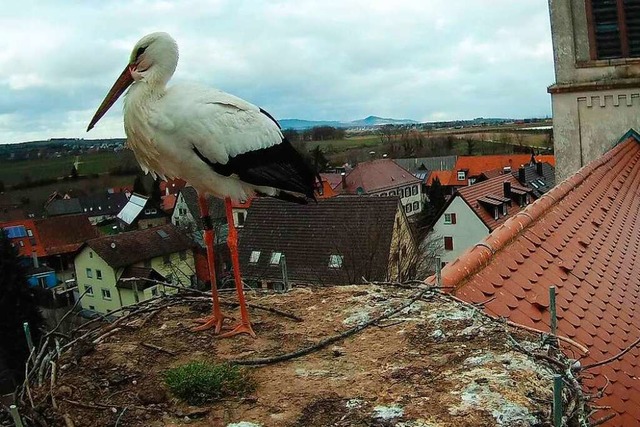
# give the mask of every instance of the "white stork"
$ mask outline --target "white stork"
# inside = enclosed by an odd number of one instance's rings
[[[255,336],[250,323],[245,302],[238,257],[237,237],[232,214],[232,200],[246,200],[256,194],[303,202],[314,198],[316,174],[282,134],[279,124],[269,113],[250,103],[220,90],[194,85],[181,84],[166,87],[175,70],[178,60],[178,46],[168,33],[158,32],[143,37],[134,47],[127,65],[96,112],[87,129],[91,129],[129,86],[124,102],[124,124],[128,147],[132,149],[142,169],[164,179],[179,177],[190,183],[199,193],[199,204],[204,223],[213,303],[213,315],[201,320],[202,325],[194,329],[202,330],[214,327],[219,334],[225,316],[221,312],[214,273],[213,234],[206,196],[210,194],[224,199],[229,230],[228,240],[241,313],[241,324],[220,337],[244,333]]]

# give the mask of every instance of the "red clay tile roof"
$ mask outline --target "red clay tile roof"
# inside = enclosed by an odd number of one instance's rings
[[[637,309],[640,297],[640,192],[640,141],[634,135],[583,168],[512,218],[442,271],[442,286],[454,288],[453,293],[464,300],[474,303],[484,302],[485,311],[491,315],[505,317],[517,323],[547,331],[550,323],[548,294],[550,285],[556,286],[557,293],[558,335],[567,337],[587,347],[590,352],[581,360],[582,366],[615,356],[640,337],[640,313]],[[588,371],[594,378],[585,377],[584,386],[593,392],[610,382],[601,399],[595,399],[594,405],[608,405],[618,415],[606,425],[624,426],[637,425],[640,417],[640,350],[637,346],[617,360]],[[596,419],[606,415],[606,411],[595,414]]]
[[[17,248],[18,248],[20,256],[31,257],[34,250],[38,257],[46,256],[45,248],[42,244],[37,228],[35,225],[34,220],[30,219],[17,219],[19,220],[7,221],[0,223],[0,231],[1,231],[8,227],[23,226],[26,234],[30,229],[33,235],[32,237],[27,235],[10,239],[12,244]]]
[[[457,172],[463,170],[467,170],[467,177],[479,176],[481,173],[498,169],[502,169],[508,166],[513,170],[517,170],[522,165],[531,162],[531,154],[512,154],[510,155],[495,155],[473,156],[458,156],[451,179],[447,184],[443,183],[443,185],[455,185],[462,186],[468,184],[468,180],[457,180]],[[555,167],[555,157],[552,155],[539,155],[535,157],[536,161],[548,162]]]
[[[415,184],[419,184],[421,181],[410,172],[400,166],[391,159],[380,159],[371,161],[360,163],[346,175],[346,189],[339,186],[336,188],[339,192],[349,194],[357,194],[359,187],[363,189],[365,194],[368,194],[404,185]]]
[[[80,248],[83,243],[100,235],[98,231],[89,221],[87,215],[72,215],[70,216],[59,216],[36,220],[35,223],[39,233],[41,242],[45,249],[47,256],[73,252]]]
[[[432,184],[436,177],[437,177],[442,185],[449,185],[449,183],[452,179],[452,176],[454,172],[449,170],[443,171],[431,171],[427,180],[426,185],[428,186],[432,185]]]
[[[339,173],[321,173],[320,175],[323,181],[327,181],[331,187],[331,188],[335,189],[341,184],[342,178],[341,174]]]
[[[504,192],[504,183],[509,182],[513,193],[519,194],[523,192],[530,192],[530,190],[520,185],[518,181],[510,174],[504,174],[497,177],[469,186],[458,188],[457,192],[489,229],[493,230],[509,218],[522,210],[518,201],[505,197]],[[511,199],[511,206],[507,206],[507,215],[503,216],[500,206]],[[499,207],[499,218],[496,220],[491,206]]]

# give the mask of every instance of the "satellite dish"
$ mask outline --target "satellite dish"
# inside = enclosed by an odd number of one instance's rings
[[[110,246],[111,246],[112,249],[115,249],[116,247],[116,243],[114,242],[112,242]]]

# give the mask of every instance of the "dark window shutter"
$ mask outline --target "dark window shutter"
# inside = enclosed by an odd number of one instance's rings
[[[456,215],[457,214],[453,213],[451,215],[451,224],[456,224]]]
[[[617,0],[591,0],[593,15],[593,19],[597,57],[599,59],[621,58],[622,54],[622,49],[620,37],[620,29],[618,23]]]
[[[444,237],[444,246],[445,250],[453,250],[453,238],[451,237]]]
[[[640,0],[624,0],[625,21],[629,46],[629,57],[640,57]]]

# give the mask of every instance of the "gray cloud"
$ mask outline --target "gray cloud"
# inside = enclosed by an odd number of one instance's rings
[[[354,120],[371,114],[420,120],[438,120],[484,116],[523,117],[550,115],[550,99],[545,89],[554,79],[547,3],[536,0],[456,0],[340,1],[284,0],[276,1],[224,0],[76,2],[63,2],[26,0],[6,7],[0,22],[4,32],[0,44],[0,144],[38,138],[123,136],[120,104],[115,107],[89,136],[84,131],[87,121],[127,61],[132,46],[145,33],[161,30],[171,33],[180,44],[180,62],[174,80],[199,82],[226,90],[266,108],[278,118],[290,118]]]

